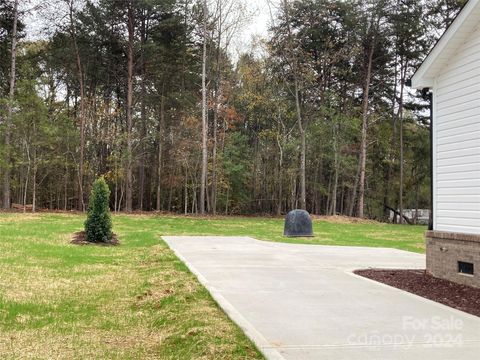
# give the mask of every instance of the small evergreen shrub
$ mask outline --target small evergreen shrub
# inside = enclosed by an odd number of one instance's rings
[[[112,229],[112,223],[109,206],[110,190],[104,178],[102,176],[94,182],[89,201],[87,217],[85,224],[85,239],[90,242],[107,242],[111,240],[113,236]]]

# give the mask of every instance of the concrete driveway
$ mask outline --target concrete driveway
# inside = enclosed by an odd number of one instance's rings
[[[165,236],[164,240],[208,289],[219,304],[256,344],[268,359],[347,359],[351,360],[422,359],[451,360],[480,359],[480,318],[447,307],[416,296],[352,274],[352,270],[371,267],[382,268],[425,268],[425,256],[393,249],[302,245],[265,242],[246,237],[175,237]]]

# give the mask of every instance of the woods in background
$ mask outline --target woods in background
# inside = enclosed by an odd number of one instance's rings
[[[49,31],[27,35],[25,25],[31,7],[17,0],[8,0],[0,5],[0,173],[3,208],[10,208],[12,203],[39,209],[84,210],[93,180],[103,174],[111,189],[111,206],[115,211],[154,210],[187,213],[235,214],[258,213],[281,214],[294,208],[304,208],[315,214],[334,214],[385,219],[389,208],[429,208],[429,133],[428,104],[404,85],[465,1],[457,0],[289,0],[271,2],[273,17],[267,40],[254,42],[250,50],[233,57],[232,44],[242,26],[248,26],[248,12],[239,0],[47,0],[42,8],[35,9],[39,23],[48,24]]]

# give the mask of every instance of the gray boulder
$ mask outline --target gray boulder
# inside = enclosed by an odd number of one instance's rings
[[[284,231],[284,236],[293,237],[307,237],[314,236],[313,234],[312,221],[308,212],[304,210],[291,210],[286,216]]]

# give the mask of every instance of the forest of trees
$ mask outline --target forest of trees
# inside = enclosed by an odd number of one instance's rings
[[[111,208],[116,211],[168,211],[181,213],[240,214],[282,214],[294,208],[304,208],[314,214],[334,214],[385,219],[388,208],[428,208],[430,203],[429,116],[427,102],[405,84],[465,1],[457,0],[270,0],[272,18],[268,35],[253,42],[248,50],[234,56],[232,45],[242,27],[249,26],[248,12],[241,0],[46,0],[39,5],[33,1],[3,0],[0,4],[0,152],[1,206],[8,209],[14,204],[38,209],[85,210],[92,182],[102,174],[111,188]],[[33,20],[36,26],[26,26]]]

